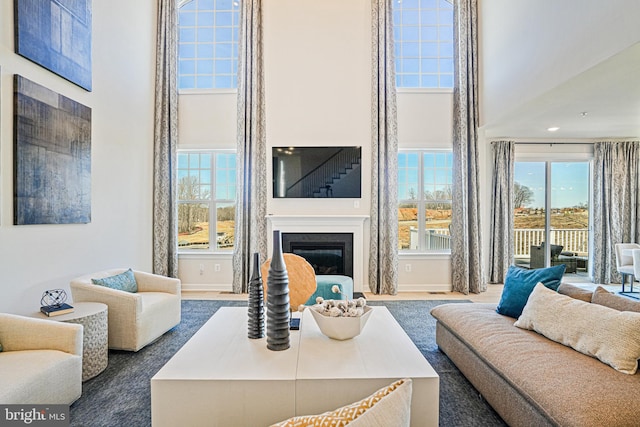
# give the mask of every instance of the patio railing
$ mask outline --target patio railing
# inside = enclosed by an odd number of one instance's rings
[[[583,256],[588,254],[588,229],[556,229],[551,231],[550,237],[552,244],[563,245],[563,251],[575,252]],[[545,240],[545,236],[544,229],[516,229],[514,232],[514,258],[530,257],[530,246],[534,245],[538,245]],[[449,228],[445,229],[428,229],[425,231],[426,245],[426,250],[443,250],[450,249],[450,241]],[[417,228],[411,227],[410,232],[410,249],[416,249],[419,247],[418,240],[418,232]]]

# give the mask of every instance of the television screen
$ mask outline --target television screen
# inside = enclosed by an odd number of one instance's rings
[[[272,147],[273,178],[273,198],[361,198],[361,147],[350,146],[337,146],[333,147]]]

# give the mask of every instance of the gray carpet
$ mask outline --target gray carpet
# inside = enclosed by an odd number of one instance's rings
[[[96,377],[84,383],[82,397],[70,407],[71,425],[91,427],[151,426],[150,379],[172,356],[221,306],[246,306],[246,302],[236,301],[201,301],[189,300],[182,303],[182,322],[155,342],[136,353],[110,350],[108,368]],[[506,425],[444,354],[439,351],[435,342],[435,320],[429,314],[430,309],[439,304],[458,301],[385,301],[369,303],[373,305],[385,305],[440,376],[440,426],[448,427],[461,426],[502,426]]]

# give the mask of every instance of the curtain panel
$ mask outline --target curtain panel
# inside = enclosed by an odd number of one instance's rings
[[[374,294],[396,294],[398,279],[398,220],[397,189],[397,152],[398,154],[396,95],[393,44],[392,0],[372,0],[372,165],[369,270],[369,287]]]
[[[267,203],[265,116],[262,31],[261,0],[243,0],[241,4],[240,17],[238,72],[237,163],[235,228],[233,262],[233,293],[247,292],[248,284],[250,278],[252,254],[258,252],[262,263],[266,260],[267,250],[266,201]]]
[[[177,73],[177,9],[175,0],[158,0],[155,91],[153,197],[153,273],[171,277],[177,277],[178,264],[177,253],[177,175],[176,167],[178,130]]]
[[[493,164],[491,221],[490,228],[491,232],[489,258],[489,283],[503,283],[507,271],[512,262],[514,254],[514,242],[513,197],[514,179],[515,145],[513,141],[494,141],[492,144]]]
[[[594,215],[593,282],[598,283],[621,283],[621,277],[616,270],[615,251],[615,243],[640,243],[640,199],[638,195],[640,189],[639,178],[640,158],[640,141],[604,141],[594,143]]]
[[[453,166],[451,250],[452,254],[452,290],[466,294],[486,291],[483,269],[478,177],[479,173],[478,130],[479,117],[478,112],[478,58],[477,37],[478,31],[477,0],[454,0],[454,85],[453,108]]]

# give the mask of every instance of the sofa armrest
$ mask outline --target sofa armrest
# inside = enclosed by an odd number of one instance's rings
[[[179,296],[181,295],[181,282],[179,279],[138,271],[134,271],[134,273],[138,287],[138,292],[164,292],[173,294]]]
[[[138,294],[114,289],[103,286],[87,283],[83,281],[74,280],[70,282],[70,286],[74,302],[100,302],[106,304],[109,308],[110,313],[116,307],[122,307],[131,312],[139,313],[142,309],[142,299]]]
[[[57,350],[71,354],[82,356],[83,344],[83,326],[79,324],[66,323],[3,313],[0,313],[0,340],[4,351],[41,350],[47,349]]]

